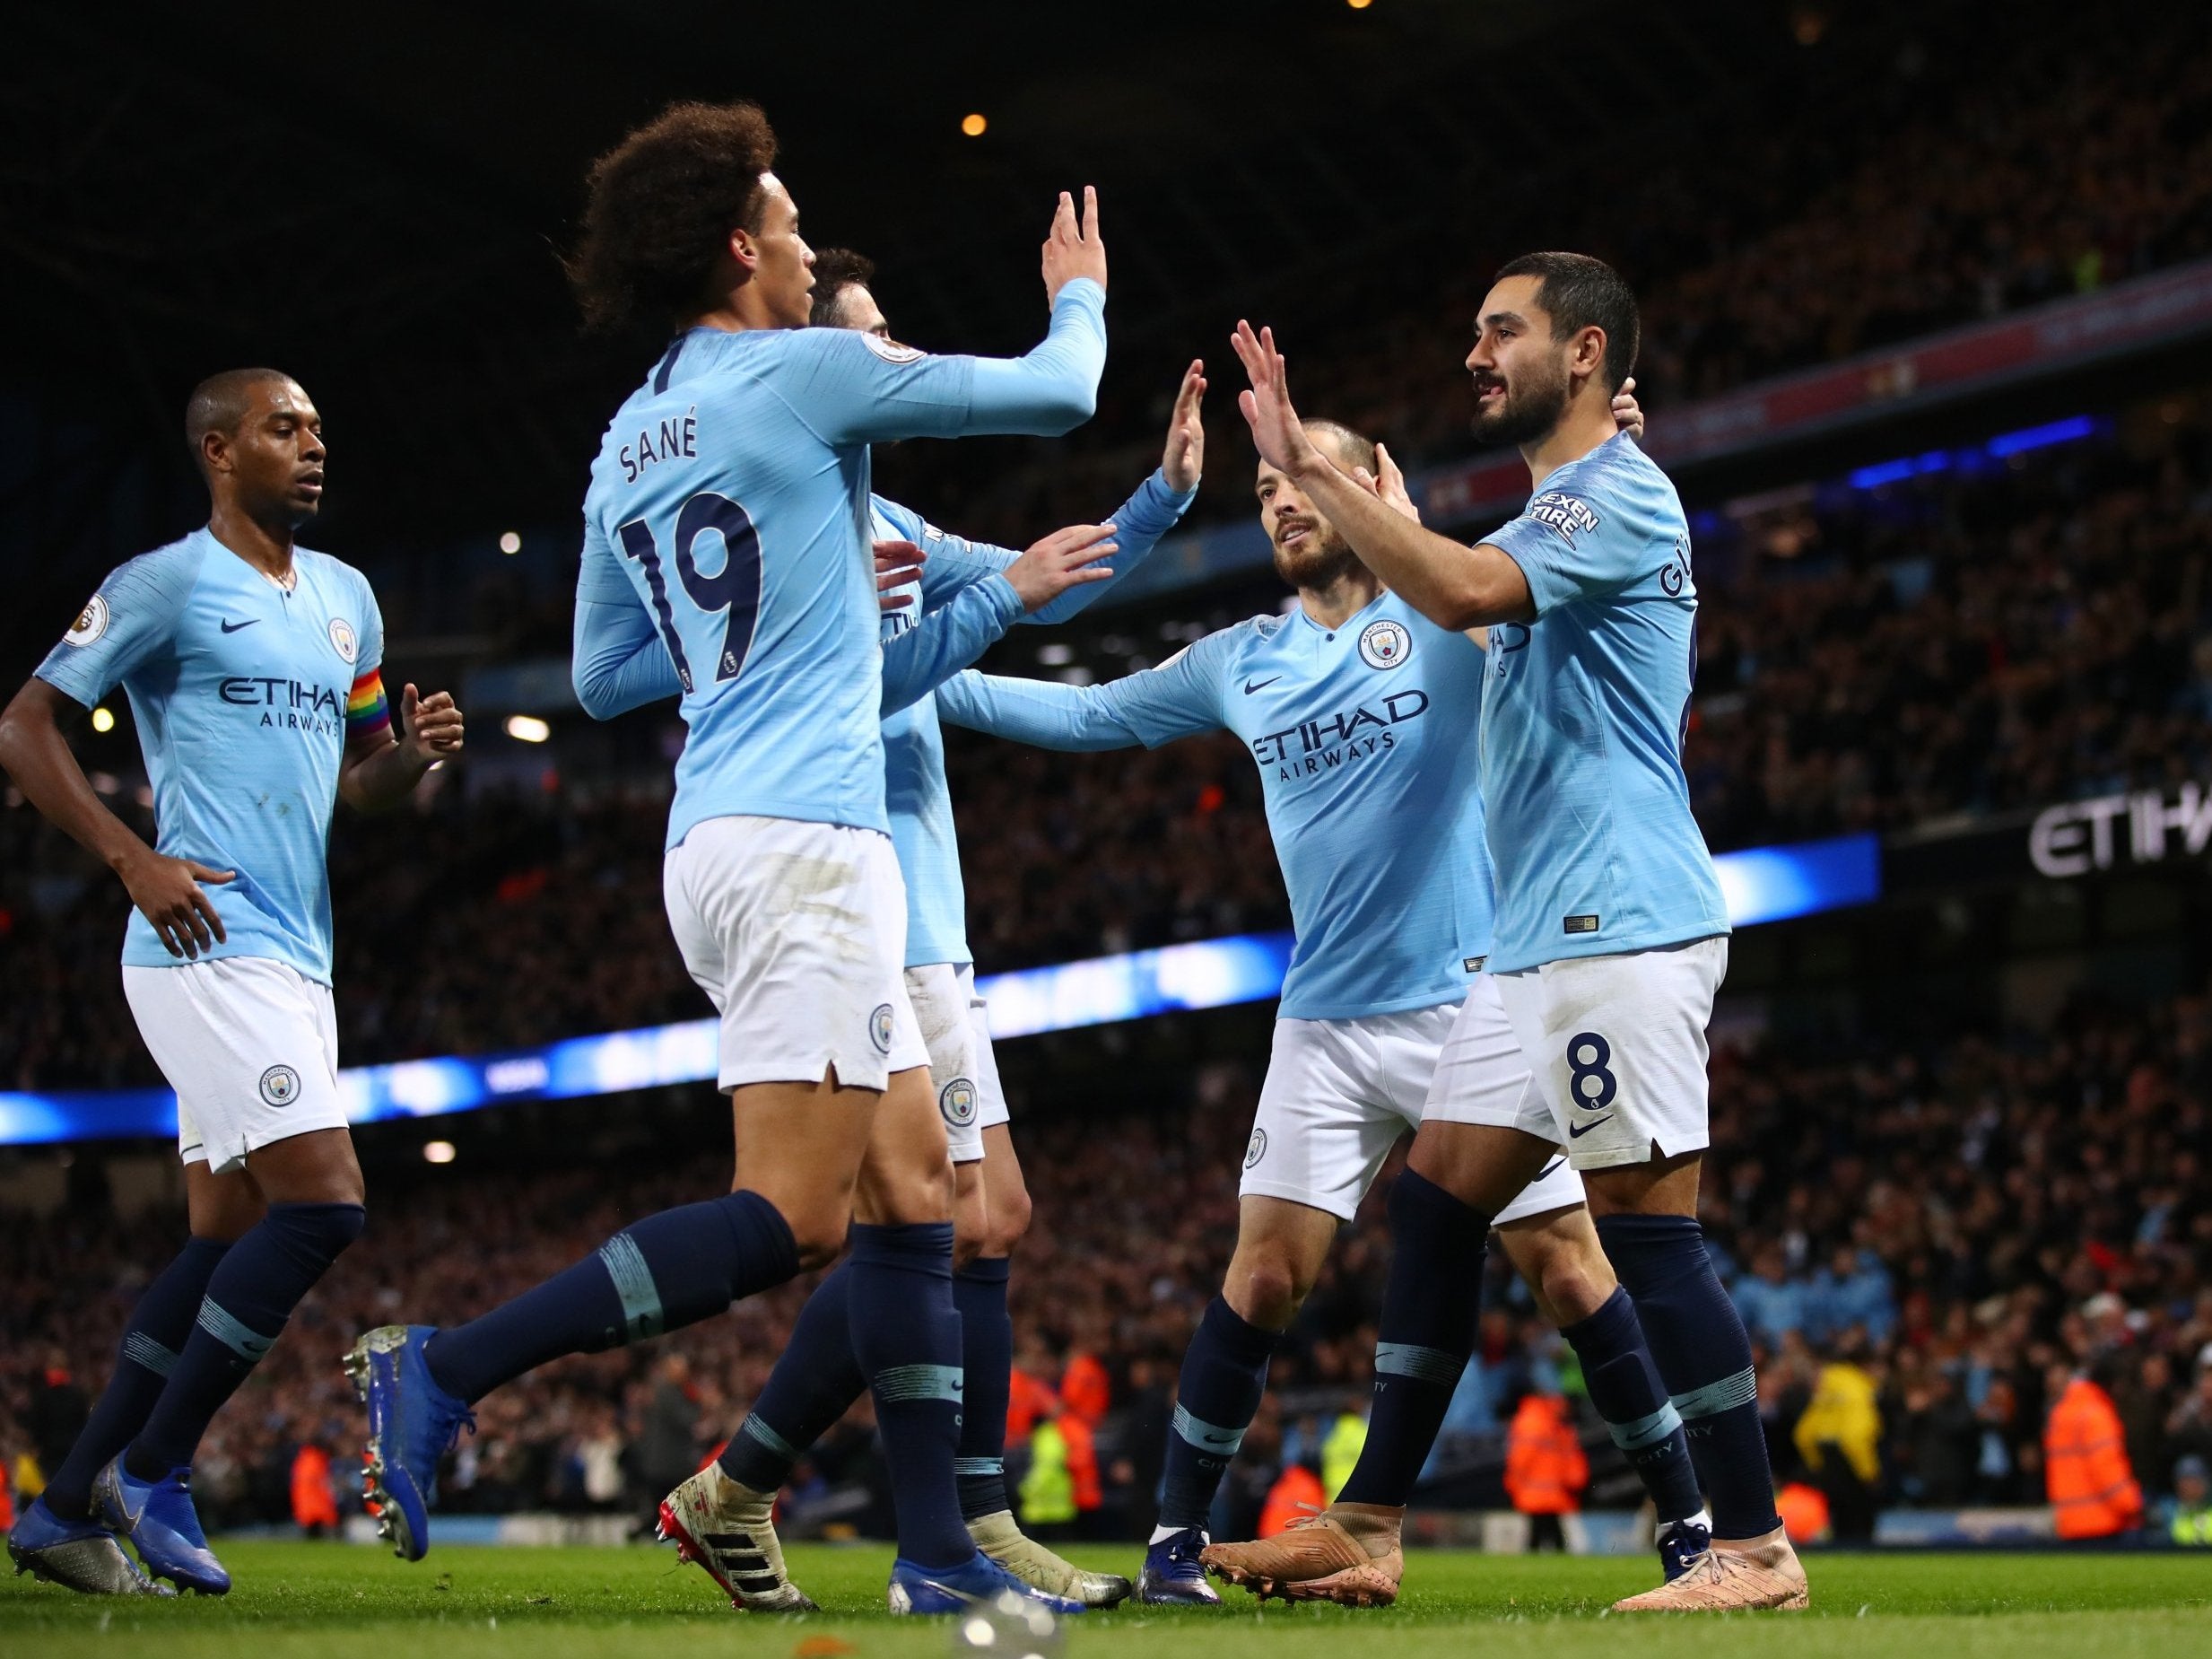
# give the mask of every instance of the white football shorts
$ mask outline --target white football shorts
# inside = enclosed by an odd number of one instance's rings
[[[718,1081],[724,1090],[759,1082],[819,1082],[832,1070],[841,1087],[883,1089],[892,1073],[927,1065],[928,1058],[903,982],[906,897],[891,839],[879,831],[744,815],[705,819],[664,860],[664,895],[671,927],[684,963],[720,1014]]]
[[[979,1162],[984,1156],[982,1131],[987,1126],[1009,1121],[988,1029],[987,1005],[974,995],[972,965],[934,964],[906,968],[904,980],[927,1052],[940,1111],[946,1127],[953,1163]]]
[[[1576,1169],[1597,1169],[1650,1161],[1655,1145],[1663,1157],[1700,1150],[1709,1146],[1707,1027],[1727,964],[1729,939],[1720,935],[1662,949],[1565,959],[1497,977],[1515,1035],[1534,1063],[1535,1080],[1555,1125],[1549,1136],[1564,1145]]]
[[[250,1152],[304,1132],[347,1126],[337,1082],[337,1036],[332,991],[273,957],[236,956],[159,967],[126,965],[122,971],[126,997],[148,1050],[179,1096],[179,1152],[185,1163],[205,1162],[215,1174],[242,1168]]]
[[[1351,1219],[1397,1139],[1424,1119],[1527,1127],[1529,1069],[1514,1043],[1487,974],[1472,982],[1466,1003],[1335,1020],[1280,1019],[1246,1157],[1240,1193],[1280,1198]],[[1581,1184],[1562,1160],[1544,1171],[1494,1220],[1499,1225],[1582,1202]],[[1438,1087],[1447,1066],[1453,1088],[1448,1098]],[[1532,1131],[1553,1138],[1548,1116]]]

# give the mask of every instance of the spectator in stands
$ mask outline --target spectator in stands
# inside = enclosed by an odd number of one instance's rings
[[[1872,1539],[1881,1472],[1878,1450],[1882,1434],[1877,1381],[1859,1361],[1864,1341],[1856,1326],[1845,1333],[1838,1357],[1819,1368],[1811,1399],[1796,1426],[1793,1437],[1798,1453],[1813,1480],[1828,1499],[1835,1536],[1842,1541],[1864,1542]]]
[[[2174,1466],[2172,1478],[2174,1495],[2168,1506],[2167,1533],[2173,1543],[2188,1547],[2212,1548],[2212,1470],[2202,1458],[2191,1455],[2180,1459]]]
[[[1563,1515],[1580,1511],[1581,1495],[1589,1483],[1589,1463],[1564,1398],[1531,1390],[1523,1395],[1508,1431],[1504,1486],[1513,1508],[1530,1518],[1529,1550],[1565,1550]]]
[[[1783,1339],[1798,1332],[1805,1323],[1806,1290],[1789,1278],[1786,1258],[1780,1244],[1771,1244],[1759,1251],[1752,1275],[1737,1279],[1730,1292],[1746,1329],[1755,1339],[1777,1346]]]
[[[2107,1391],[2089,1374],[2054,1365],[2046,1376],[2046,1393],[2054,1401],[2043,1436],[2045,1477],[2059,1537],[2071,1541],[2108,1538],[2137,1530],[2143,1521],[2143,1497],[2128,1457],[2121,1424]]]

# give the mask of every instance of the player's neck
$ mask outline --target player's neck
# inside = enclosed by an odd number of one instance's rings
[[[208,529],[225,547],[273,580],[289,583],[293,572],[294,556],[293,528],[287,523],[263,523],[232,503],[217,502],[211,516]]]
[[[1607,396],[1592,382],[1571,403],[1568,412],[1552,432],[1532,444],[1523,445],[1520,450],[1530,470],[1532,490],[1540,490],[1552,472],[1586,455],[1615,435],[1619,429]]]
[[[1326,630],[1333,630],[1372,602],[1383,589],[1380,580],[1362,565],[1319,587],[1301,587],[1298,590],[1299,603],[1310,619]]]
[[[723,332],[741,332],[787,327],[776,318],[754,284],[745,284],[728,292],[720,304],[711,307],[686,322],[680,332],[699,327]]]

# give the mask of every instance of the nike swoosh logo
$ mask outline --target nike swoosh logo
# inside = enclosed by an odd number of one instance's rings
[[[1598,1127],[1612,1121],[1612,1113],[1583,1125],[1569,1125],[1570,1139],[1578,1139]]]
[[[246,621],[234,624],[227,620],[222,621],[220,624],[222,633],[229,634],[254,625],[261,619],[253,618]]]
[[[1248,679],[1243,687],[1244,694],[1248,695],[1254,694],[1258,690],[1278,682],[1282,677],[1272,677],[1267,679],[1255,681]]]

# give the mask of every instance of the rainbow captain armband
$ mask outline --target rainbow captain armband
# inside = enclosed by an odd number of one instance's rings
[[[390,731],[391,715],[379,669],[372,669],[354,680],[347,699],[345,721],[347,743],[351,744]]]

